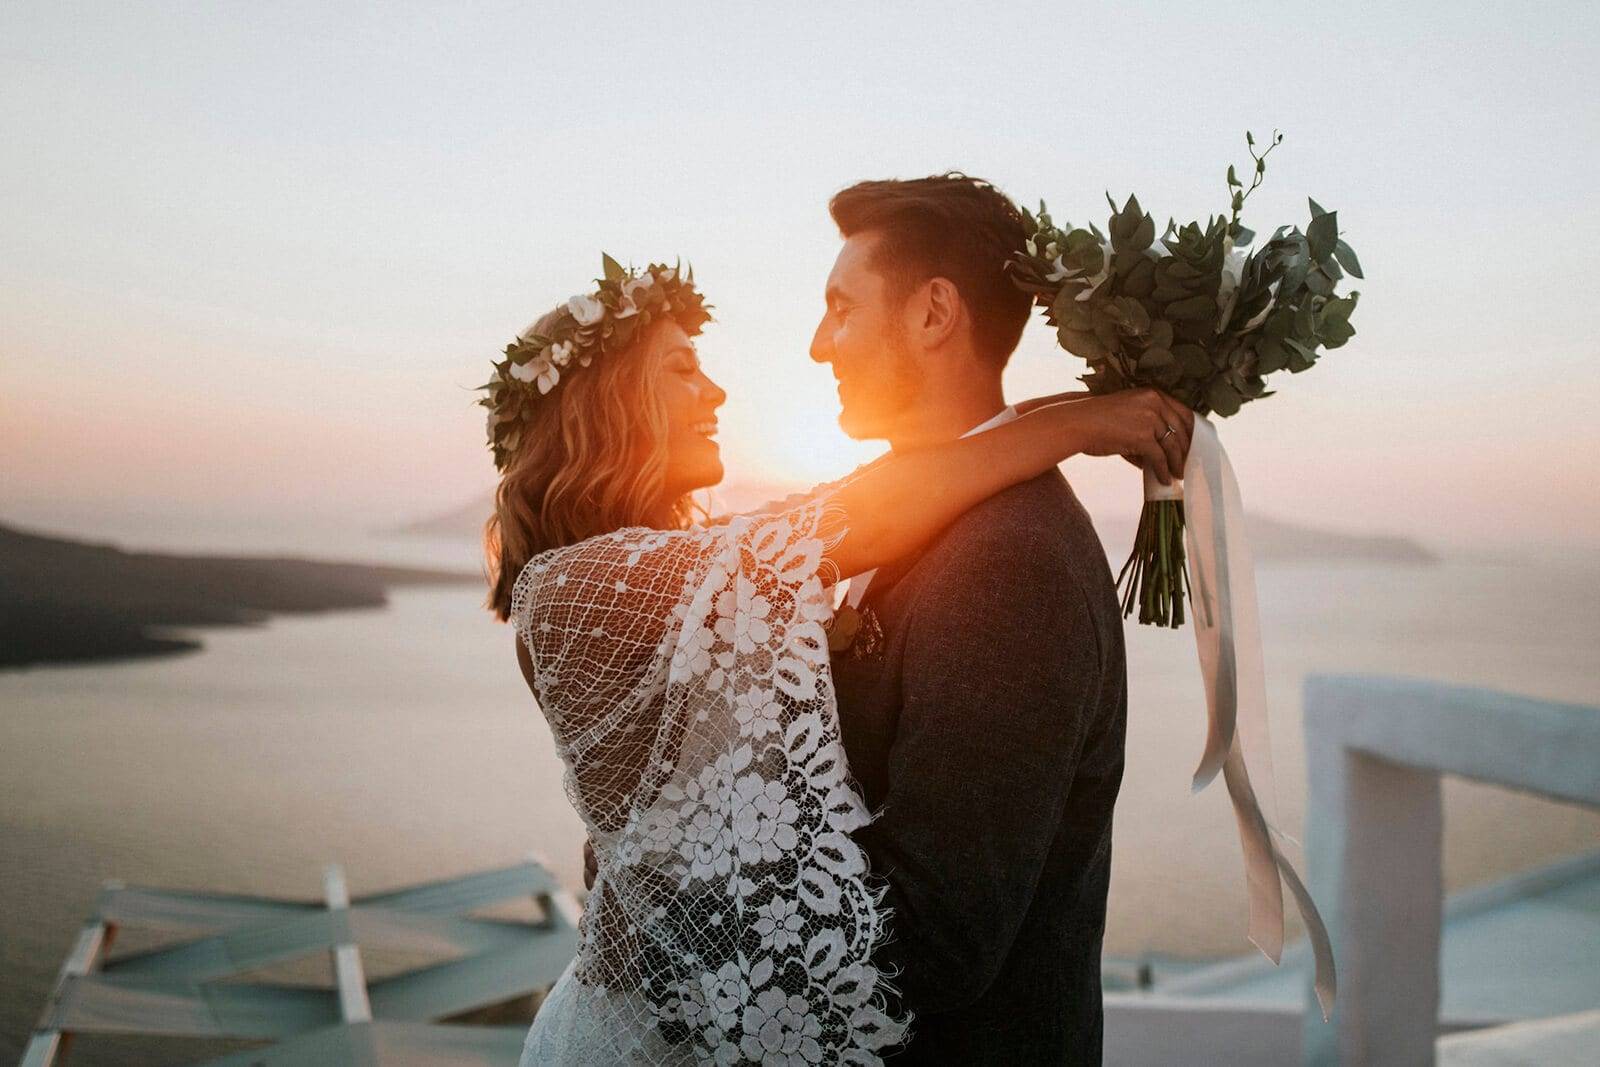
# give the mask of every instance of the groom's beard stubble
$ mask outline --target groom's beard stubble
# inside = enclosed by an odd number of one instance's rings
[[[852,382],[850,401],[844,403],[839,420],[841,428],[854,440],[888,439],[893,437],[905,415],[921,401],[925,382],[923,370],[903,335],[897,333],[887,339],[881,361]]]

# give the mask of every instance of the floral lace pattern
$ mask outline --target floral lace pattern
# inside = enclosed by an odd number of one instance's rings
[[[578,959],[533,1024],[524,1063],[878,1064],[881,1050],[903,1039],[907,1022],[885,1014],[883,979],[870,960],[886,929],[880,894],[867,885],[865,856],[848,834],[870,819],[846,769],[828,660],[827,537],[840,535],[839,514],[823,498],[682,532],[628,529],[542,554],[527,564],[515,587],[511,616],[533,661],[535,690],[567,769],[566,787],[595,844],[599,871],[582,924]]]

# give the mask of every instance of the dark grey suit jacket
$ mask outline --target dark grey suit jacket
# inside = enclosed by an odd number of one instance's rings
[[[1107,559],[1086,513],[1062,476],[1054,471],[996,494],[950,525],[916,560],[879,572],[867,595],[855,644],[832,657],[845,748],[853,773],[878,820],[857,834],[877,875],[887,879],[893,927],[878,962],[898,972],[899,1006],[915,1013],[910,1042],[891,1062],[971,1064],[1099,1064],[1102,1032],[1100,961],[1110,863],[1112,812],[1123,772],[1127,681],[1122,625]]]

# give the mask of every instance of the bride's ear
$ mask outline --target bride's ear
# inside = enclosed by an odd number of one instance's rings
[[[965,306],[955,285],[944,277],[934,277],[923,285],[914,303],[916,310],[912,326],[925,349],[937,348],[947,343],[964,324]]]

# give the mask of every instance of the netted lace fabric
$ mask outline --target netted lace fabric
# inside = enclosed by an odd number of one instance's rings
[[[511,617],[532,661],[535,693],[566,766],[566,790],[590,832],[599,870],[581,925],[579,955],[541,1009],[527,1040],[524,1064],[877,1064],[882,1049],[904,1038],[906,1021],[885,1014],[883,978],[870,961],[887,923],[860,849],[848,835],[870,819],[846,768],[828,659],[831,571],[824,548],[843,534],[844,517],[823,494],[791,507],[682,531],[629,528],[541,554],[528,563],[514,587]]]

